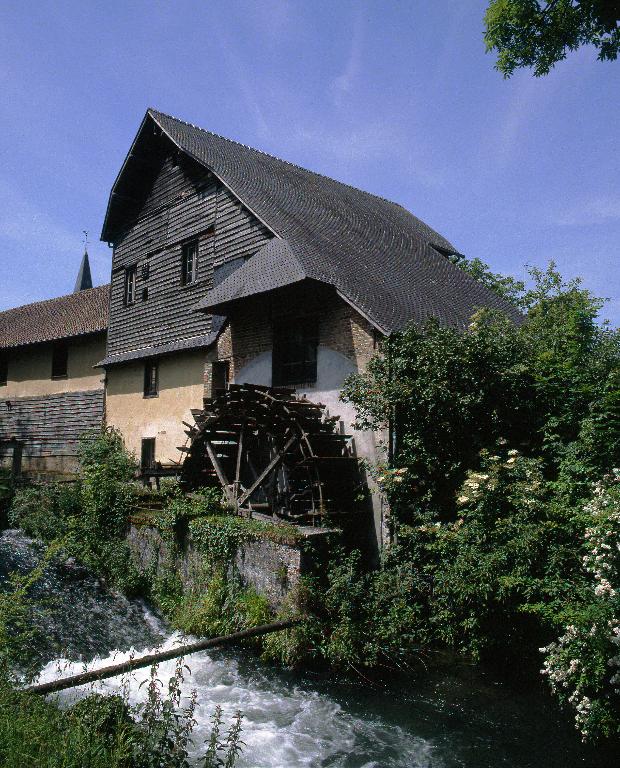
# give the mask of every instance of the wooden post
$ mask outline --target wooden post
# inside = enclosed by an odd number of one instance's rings
[[[206,639],[195,643],[183,645],[176,648],[151,654],[116,664],[78,674],[70,677],[28,686],[24,691],[45,695],[62,690],[113,677],[168,660],[212,648],[235,644],[243,640],[268,634],[290,628],[300,623],[299,619],[293,619],[259,626],[229,635]]]

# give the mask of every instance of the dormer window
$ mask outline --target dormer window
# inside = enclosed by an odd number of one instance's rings
[[[197,273],[198,251],[198,241],[192,241],[182,246],[182,272],[181,279],[182,285],[187,285],[195,282]]]
[[[137,268],[135,265],[125,269],[124,298],[124,303],[126,307],[134,304],[136,299],[136,288]]]

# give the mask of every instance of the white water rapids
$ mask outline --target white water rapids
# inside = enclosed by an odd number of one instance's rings
[[[395,684],[373,687],[362,679],[341,681],[317,674],[296,675],[272,667],[239,650],[194,653],[184,659],[190,670],[182,685],[183,696],[197,692],[195,757],[204,753],[204,742],[210,734],[210,719],[217,705],[222,706],[226,727],[238,709],[242,712],[242,740],[245,745],[237,768],[610,768],[618,763],[616,757],[583,747],[572,730],[540,693],[516,692],[475,668],[420,670]],[[50,565],[33,592],[38,605],[32,619],[43,631],[44,642],[37,648],[42,682],[122,661],[132,653],[136,656],[171,647],[186,639],[170,631],[145,603],[108,592],[98,580],[72,561]],[[41,548],[16,530],[0,533],[0,590],[11,572],[27,573],[40,559]],[[132,705],[144,700],[150,669],[135,670],[130,677],[115,678],[55,694],[63,707],[94,691],[127,694]],[[157,673],[165,688],[176,667],[176,660],[160,663]]]
[[[186,675],[182,688],[184,696],[189,697],[193,689],[197,691],[196,727],[193,734],[198,756],[210,732],[209,718],[218,704],[223,709],[225,722],[229,723],[237,709],[243,713],[242,738],[245,745],[238,767],[265,768],[298,768],[316,766],[344,766],[373,768],[381,766],[433,768],[445,765],[441,758],[433,755],[433,745],[424,739],[413,737],[399,726],[382,722],[380,718],[363,719],[348,712],[339,703],[329,696],[263,673],[255,664],[244,670],[234,657],[213,655],[202,652],[184,659],[192,673]],[[58,694],[62,703],[68,704],[92,692],[119,693],[128,690],[130,703],[135,704],[144,700],[150,672],[149,668],[134,671],[129,680],[118,677]],[[38,679],[42,682],[84,671],[85,665],[62,659],[48,663]],[[129,657],[129,651],[98,659],[86,666],[90,669],[121,661]],[[176,661],[159,664],[158,677],[165,685],[174,672]],[[159,649],[169,649],[187,638],[173,633]]]

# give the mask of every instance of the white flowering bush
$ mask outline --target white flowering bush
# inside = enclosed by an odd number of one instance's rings
[[[567,626],[558,640],[541,649],[545,656],[542,674],[546,676],[553,691],[562,702],[574,710],[575,723],[585,739],[620,733],[620,470],[616,471],[595,486],[593,496],[585,508],[589,523],[585,533],[587,555],[583,557],[583,566],[590,578],[590,598],[576,615],[575,621]]]

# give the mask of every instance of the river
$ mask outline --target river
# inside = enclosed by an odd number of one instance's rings
[[[327,675],[286,673],[275,669],[242,652],[223,651],[197,654],[185,659],[191,671],[183,681],[183,691],[188,697],[195,688],[198,699],[194,736],[198,751],[209,734],[209,717],[219,703],[228,721],[237,709],[242,711],[244,751],[238,768],[469,768],[612,768],[612,756],[581,744],[573,729],[562,721],[546,696],[518,693],[472,666],[424,672],[387,687],[372,686],[364,681],[335,681]],[[173,646],[183,638],[168,629],[146,604],[108,593],[100,582],[75,564],[70,562],[48,568],[36,591],[42,609],[36,620],[43,623],[49,641],[40,651],[42,681],[122,660],[129,654]],[[5,531],[0,537],[0,584],[11,571],[25,572],[37,563],[41,550],[17,531]],[[92,691],[120,692],[124,683],[133,704],[142,700],[149,669],[136,671],[128,682],[117,678],[57,695],[63,706]],[[175,661],[160,664],[159,678],[166,681],[173,672]]]

